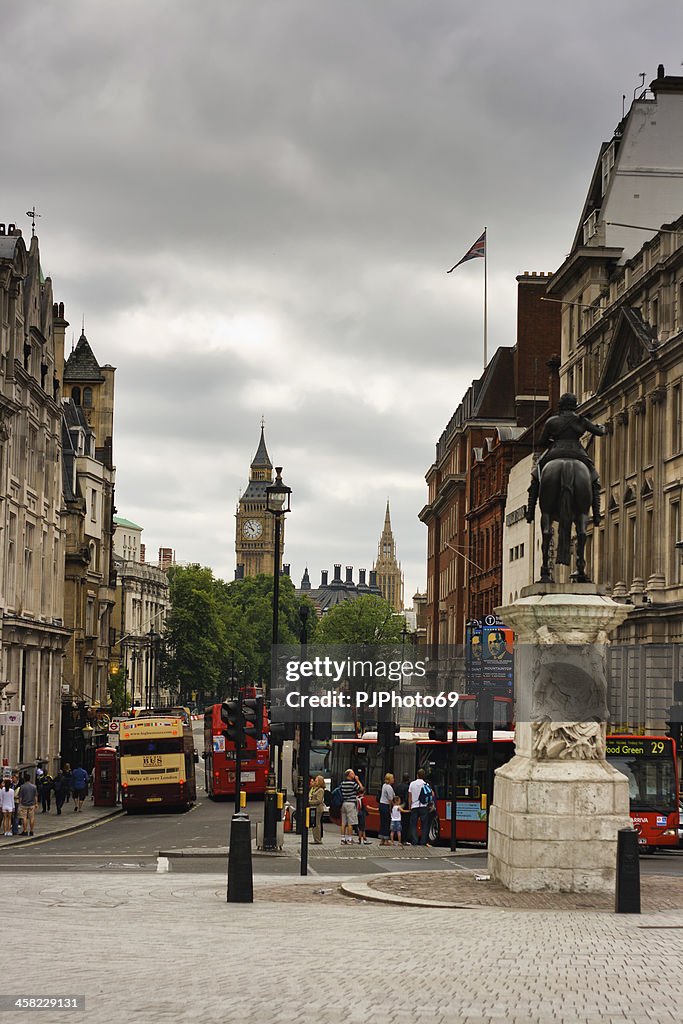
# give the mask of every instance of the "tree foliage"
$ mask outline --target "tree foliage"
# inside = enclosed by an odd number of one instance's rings
[[[180,701],[191,702],[193,692],[198,703],[225,698],[233,686],[261,684],[269,678],[271,661],[273,578],[267,574],[226,583],[214,577],[210,568],[193,565],[185,567],[174,566],[169,571],[171,610],[167,619],[166,648],[162,670],[165,683],[178,692]],[[281,643],[298,643],[300,634],[299,606],[304,602],[310,609],[308,639],[312,639],[316,617],[310,599],[297,597],[290,577],[281,576],[279,591],[279,635]]]
[[[400,642],[405,621],[402,616],[395,613],[391,605],[381,597],[370,595],[365,595],[358,598],[341,603],[330,609],[318,624],[315,638],[317,643],[352,644],[379,644]]]

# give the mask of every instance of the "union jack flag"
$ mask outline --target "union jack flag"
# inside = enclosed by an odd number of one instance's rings
[[[457,263],[446,272],[450,273],[463,263],[477,257],[485,257],[486,253],[486,228],[484,231],[458,263]]]

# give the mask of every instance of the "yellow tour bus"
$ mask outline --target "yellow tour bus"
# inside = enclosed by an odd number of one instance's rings
[[[195,763],[198,759],[194,746],[191,722],[173,714],[139,717],[121,722],[119,738],[120,773],[122,808],[129,812],[145,808],[154,809],[172,807],[189,809],[196,799]]]

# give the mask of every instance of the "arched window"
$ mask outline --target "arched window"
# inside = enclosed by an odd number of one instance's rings
[[[80,387],[74,386],[71,390],[71,397],[77,406],[81,404],[81,394]]]
[[[83,390],[83,408],[92,408],[92,388],[86,386]]]

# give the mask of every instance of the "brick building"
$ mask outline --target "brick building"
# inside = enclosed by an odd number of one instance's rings
[[[498,349],[480,379],[472,383],[438,441],[435,460],[426,475],[430,498],[418,517],[428,526],[427,590],[427,639],[433,644],[463,644],[466,619],[485,613],[500,603],[502,583],[502,539],[508,473],[515,460],[526,453],[514,444],[527,427],[547,410],[549,402],[547,361],[560,349],[560,305],[543,301],[548,279],[545,274],[524,274],[518,277],[517,345]]]

